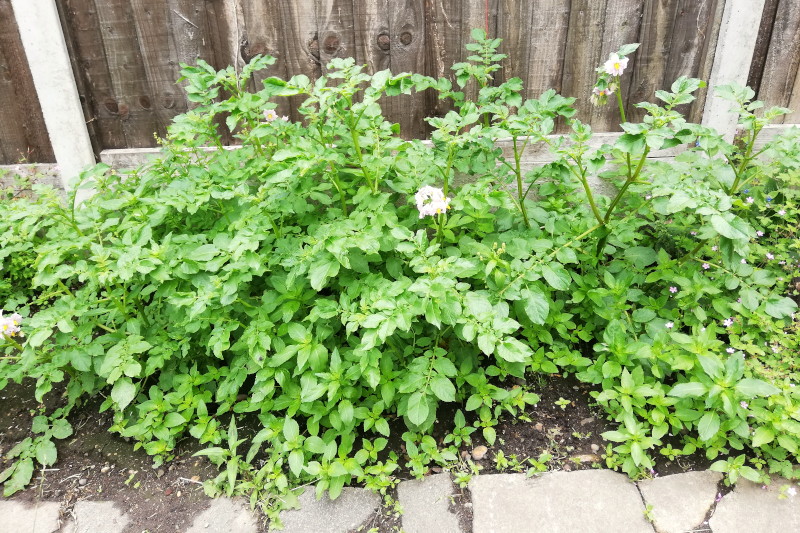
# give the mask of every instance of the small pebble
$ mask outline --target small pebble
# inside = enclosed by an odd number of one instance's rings
[[[159,469],[156,473],[157,478],[161,478],[165,473],[166,472],[162,469]]]
[[[476,460],[482,460],[486,455],[489,449],[485,446],[478,446],[473,449],[471,454],[473,459]]]
[[[173,490],[172,488],[167,488],[164,493],[168,496],[172,494]]]
[[[105,466],[100,469],[101,473],[107,473],[109,472],[111,468],[109,466]]]
[[[544,427],[542,423],[537,423],[534,425],[534,429],[541,432],[542,430],[543,432]]]
[[[592,443],[590,446],[591,450],[596,453],[597,452],[599,451],[600,447],[598,444]]]
[[[580,421],[580,425],[583,426],[593,423],[595,420],[595,418],[593,417],[588,417],[586,418],[585,418]]]
[[[200,480],[200,476],[196,475],[189,478],[193,481],[198,482]]]
[[[180,490],[176,492],[176,496],[179,497],[183,496],[182,495],[182,493]]]
[[[84,486],[88,483],[88,480],[85,478],[80,478],[79,481],[79,485]]]

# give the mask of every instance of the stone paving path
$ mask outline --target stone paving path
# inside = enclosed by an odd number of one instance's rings
[[[767,488],[743,480],[730,492],[721,496],[720,474],[712,472],[689,472],[633,483],[624,475],[605,470],[585,470],[573,472],[552,472],[529,478],[522,474],[499,474],[475,476],[469,485],[470,502],[461,501],[448,473],[398,484],[397,497],[403,509],[401,530],[407,533],[503,533],[783,533],[800,532],[800,496],[792,496],[798,485],[777,479]],[[80,501],[73,508],[74,519],[59,525],[59,504],[41,501],[33,506],[0,498],[0,533],[113,533],[121,531],[128,522],[125,512],[112,502]],[[369,530],[381,505],[379,497],[365,490],[347,488],[335,502],[325,498],[317,502],[311,489],[300,497],[300,509],[282,512],[286,533],[343,533]],[[217,499],[211,502],[205,511],[197,515],[186,533],[256,533],[260,530],[259,519],[242,500]],[[459,519],[459,514],[472,516],[471,524]],[[465,506],[471,507],[471,513],[464,513]]]

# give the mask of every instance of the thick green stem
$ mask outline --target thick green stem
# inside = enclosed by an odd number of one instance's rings
[[[525,224],[527,228],[531,228],[524,201],[522,177],[520,159],[521,161],[521,150],[518,149],[517,139],[516,135],[513,139],[514,156],[515,164],[514,170],[516,177],[518,193],[518,206],[522,215]]]
[[[640,174],[647,156],[649,154],[650,148],[646,147],[638,163],[635,171],[626,181],[620,189],[607,210],[603,220],[607,223],[612,215],[615,208],[623,196],[630,185],[637,180]]]
[[[760,131],[757,127],[753,132],[749,143],[748,144],[745,154],[737,170],[734,166],[735,179],[728,194],[736,194],[741,186],[740,182],[744,171],[747,164],[753,159],[752,152],[754,145]]]
[[[590,207],[595,217],[602,226],[605,222],[597,206],[592,192],[585,174],[585,169],[578,160],[573,157],[573,159],[580,170],[580,174],[572,167],[570,167],[570,171],[576,176],[582,185],[590,205]]]
[[[621,119],[623,123],[627,122],[626,115],[624,109],[624,105],[622,101],[621,92],[621,87],[619,83],[619,78],[618,76],[617,83],[618,86],[616,91],[615,91]]]

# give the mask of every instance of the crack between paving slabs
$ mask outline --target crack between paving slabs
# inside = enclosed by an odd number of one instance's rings
[[[448,511],[456,516],[459,524],[459,528],[462,533],[473,533],[473,510],[471,492],[468,487],[460,487],[454,483],[452,492],[449,499]]]
[[[648,512],[648,505],[645,498],[640,489],[639,484],[634,482],[633,484],[636,488],[638,494],[643,505],[644,510],[643,511],[644,517],[647,522],[650,526],[654,533],[658,533],[652,520],[649,516]]]
[[[725,481],[724,478],[718,482],[715,500],[709,508],[703,520],[700,524],[689,530],[685,533],[713,533],[713,531],[710,527],[709,523],[715,512],[718,504],[722,499],[725,496],[733,490],[732,487],[725,485]]]

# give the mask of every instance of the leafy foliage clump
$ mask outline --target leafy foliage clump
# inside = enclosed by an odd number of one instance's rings
[[[132,438],[158,461],[171,459],[178,441],[188,435],[208,447],[202,452],[225,469],[205,486],[210,493],[246,493],[266,507],[298,485],[310,483],[335,497],[348,482],[387,491],[401,462],[419,476],[433,463],[453,466],[475,430],[493,444],[498,417],[518,414],[539,400],[533,391],[508,379],[536,373],[571,373],[598,387],[594,398],[620,426],[609,434],[608,463],[634,475],[652,468],[654,452],[672,456],[703,450],[733,477],[759,478],[769,471],[790,475],[800,453],[800,398],[796,389],[798,332],[786,286],[797,273],[798,155],[795,135],[760,146],[756,138],[768,121],[787,111],[776,107],[757,117],[750,89],[722,88],[740,113],[744,136],[733,145],[712,130],[686,121],[678,110],[704,84],[684,77],[656,95],[662,104],[638,104],[647,112],[642,123],[623,123],[624,134],[612,145],[593,146],[591,128],[574,117],[573,100],[550,91],[523,103],[519,78],[494,85],[499,42],[475,31],[474,55],[455,67],[457,84],[411,74],[366,73],[351,60],[335,59],[320,80],[268,78],[256,94],[244,90],[252,73],[273,60],[259,57],[238,74],[232,67],[218,72],[203,63],[183,69],[189,97],[198,106],[176,119],[163,143],[163,158],[146,168],[121,176],[102,164],[81,176],[97,193],[78,208],[64,207],[53,195],[37,202],[10,201],[14,214],[2,220],[3,234],[27,235],[35,254],[37,301],[8,300],[25,317],[25,342],[9,341],[0,364],[0,384],[34,377],[39,401],[62,382],[65,406],[40,429],[56,437],[67,433],[61,418],[85,398],[101,394],[114,414],[113,431]],[[381,113],[381,100],[415,90],[433,90],[453,108],[445,116],[427,119],[433,130],[431,142],[405,141]],[[39,441],[22,445],[31,469],[5,471],[7,494],[26,484],[35,458],[46,465],[55,460]],[[439,186],[450,207],[438,215],[421,217],[414,196],[423,186]],[[526,146],[546,143],[555,161],[527,170],[520,160]],[[443,403],[457,406],[451,433],[441,442],[431,436]],[[301,96],[300,123],[275,117],[275,99]],[[648,160],[650,151],[685,146],[673,162]],[[595,196],[590,180],[603,178],[617,187],[613,197]],[[255,434],[241,439],[236,422],[246,417],[259,422]],[[220,120],[234,133],[240,146],[223,150]],[[403,438],[405,457],[387,449],[387,438],[396,431]],[[514,153],[506,158],[495,141],[510,137]],[[467,100],[461,88],[476,83],[476,100]],[[562,122],[572,129],[568,135],[552,135]],[[603,74],[603,91],[615,81]]]

